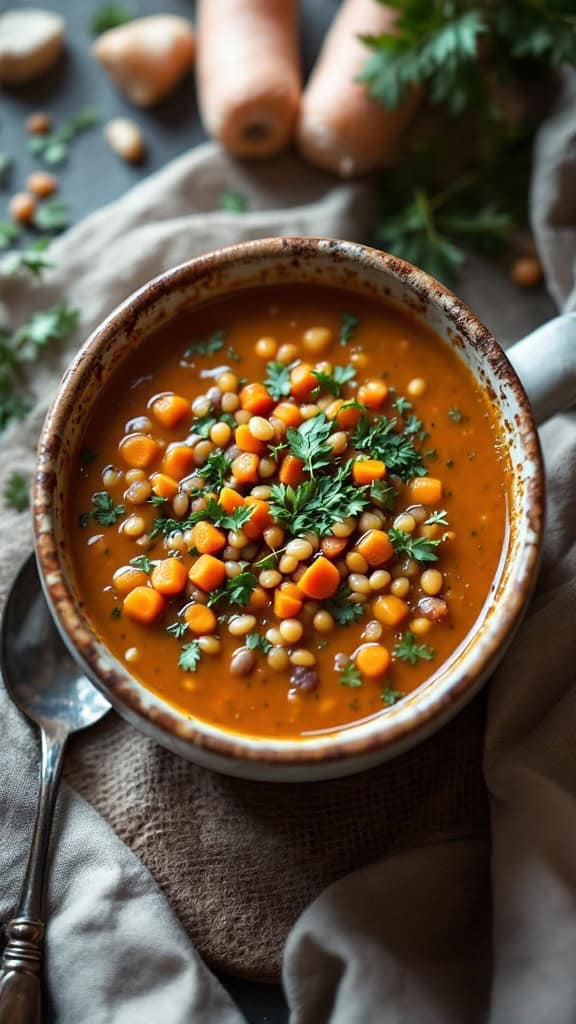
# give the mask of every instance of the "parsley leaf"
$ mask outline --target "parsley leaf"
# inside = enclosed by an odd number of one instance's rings
[[[61,197],[57,196],[38,205],[33,220],[34,226],[40,230],[58,232],[64,230],[70,224],[70,212],[68,206]]]
[[[116,505],[110,495],[105,491],[94,493],[91,500],[96,509],[89,514],[93,519],[101,525],[106,526],[113,526],[121,516],[125,513],[125,509],[123,505]]]
[[[404,554],[413,559],[420,562],[431,562],[439,560],[435,550],[441,541],[433,540],[423,537],[415,538],[406,532],[392,527],[389,531],[389,536],[394,548],[395,554],[399,555]]]
[[[236,421],[232,413],[220,412],[217,418],[213,415],[209,414],[194,420],[191,427],[191,432],[198,435],[203,438],[208,438],[212,427],[218,422],[224,422],[234,430],[237,426]]]
[[[341,318],[340,336],[339,337],[340,345],[344,346],[350,342],[356,329],[359,325],[359,319],[352,313],[344,311]]]
[[[336,365],[330,373],[318,371],[312,371],[313,375],[318,379],[318,385],[320,390],[328,391],[336,397],[340,397],[343,387],[356,377],[356,371],[353,366],[344,366]]]
[[[105,3],[96,11],[91,20],[90,27],[92,35],[97,36],[109,30],[125,24],[132,20],[135,16],[134,11],[127,7],[123,3]]]
[[[406,412],[407,412],[413,409],[413,404],[407,399],[404,396],[398,395],[393,403],[393,406],[397,411],[400,416],[404,416]]]
[[[256,632],[246,634],[245,641],[246,645],[249,649],[256,650],[260,650],[266,655],[271,649],[273,645],[263,636]]]
[[[217,450],[209,454],[203,466],[196,470],[197,475],[202,477],[208,490],[219,490],[224,486],[225,478],[229,475],[232,465],[232,460],[221,451]]]
[[[372,501],[385,511],[392,511],[396,500],[398,496],[398,492],[393,487],[382,480],[374,480],[370,487],[370,497]]]
[[[204,356],[214,355],[224,347],[226,336],[225,330],[216,330],[207,339],[200,339],[190,344],[184,353],[184,358],[188,358],[195,355]]]
[[[243,606],[247,604],[253,591],[259,582],[257,578],[251,571],[243,571],[233,578],[227,580],[225,586],[210,592],[208,603],[209,607],[213,605],[223,598],[226,598],[230,604],[237,604]]]
[[[395,430],[398,421],[382,416],[372,423],[367,416],[363,416],[360,420],[353,438],[353,444],[358,450],[368,452],[371,458],[382,460],[386,465],[388,472],[397,475],[404,480],[417,476],[427,474],[422,462],[422,454],[414,445],[413,438]]]
[[[154,563],[145,555],[140,555],[135,557],[130,560],[130,564],[134,567],[143,571],[150,575],[154,568]]]
[[[466,418],[458,407],[452,407],[448,412],[448,418],[456,423],[460,423]]]
[[[325,476],[299,484],[296,488],[283,484],[272,485],[270,499],[270,513],[286,530],[292,536],[300,536],[308,531],[312,531],[322,536],[330,532],[334,524],[363,511],[370,502],[367,486],[360,487],[354,483],[351,477],[352,461],[341,465],[334,476]]]
[[[69,308],[65,303],[60,303],[53,307],[35,313],[27,324],[17,330],[14,337],[15,342],[19,349],[19,357],[21,361],[28,362],[34,361],[38,356],[39,352],[51,342],[61,340],[67,337],[76,326],[79,314],[78,310]]]
[[[404,633],[393,649],[393,656],[414,665],[420,660],[432,660],[435,656],[435,651],[430,647],[424,643],[418,643],[413,633],[408,631]]]
[[[36,135],[29,139],[28,149],[35,155],[40,156],[50,165],[60,164],[67,158],[70,144],[75,138],[95,125],[99,119],[98,113],[91,108],[83,108],[58,128],[44,135]]]
[[[267,363],[264,384],[271,397],[277,400],[290,395],[291,385],[290,371],[288,366],[278,361],[272,361]]]
[[[195,640],[183,645],[178,662],[178,666],[186,672],[195,672],[201,659],[201,651],[198,640]]]
[[[44,270],[53,266],[50,260],[46,257],[45,253],[50,244],[50,239],[39,239],[20,251],[15,252],[10,256],[6,258],[2,265],[2,271],[8,275],[13,276],[25,269],[30,270],[36,277],[40,278]]]
[[[293,455],[301,459],[305,468],[313,478],[316,471],[330,464],[332,456],[332,449],[327,443],[327,439],[332,431],[332,424],[324,413],[320,413],[310,419],[304,421],[297,429],[288,428],[286,438]]]
[[[358,603],[350,601],[351,592],[347,586],[343,583],[333,596],[324,602],[324,607],[340,625],[346,625],[352,623],[357,618],[361,617],[364,612],[364,606]]]
[[[350,688],[357,688],[362,686],[363,681],[360,673],[354,662],[349,661],[345,668],[341,670],[339,682],[343,685]]]
[[[5,506],[11,508],[20,513],[26,510],[29,506],[29,485],[26,479],[20,473],[13,471],[4,486],[3,495]]]
[[[0,220],[0,250],[8,248],[18,239],[21,233],[21,229],[18,224],[4,220]]]
[[[392,706],[402,699],[406,695],[402,692],[389,687],[385,687],[381,694],[381,698],[384,704],[388,706]]]
[[[212,521],[216,526],[229,530],[240,530],[243,525],[250,519],[254,511],[254,506],[246,504],[236,507],[232,513],[228,513],[214,498],[210,497],[207,501],[204,517]]]
[[[220,208],[229,212],[238,213],[246,212],[248,208],[248,203],[247,199],[243,194],[233,191],[226,191],[220,194]]]
[[[188,626],[186,622],[181,620],[177,620],[177,621],[166,627],[166,632],[177,639],[181,639],[185,635],[188,630]]]

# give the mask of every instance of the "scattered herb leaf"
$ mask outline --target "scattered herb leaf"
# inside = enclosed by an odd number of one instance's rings
[[[35,212],[33,219],[33,224],[38,230],[58,232],[64,230],[70,224],[70,212],[68,206],[61,197],[56,196],[39,204]]]
[[[270,513],[286,530],[290,536],[300,536],[310,530],[322,536],[328,534],[335,523],[340,522],[348,517],[360,514],[370,502],[367,486],[361,487],[354,483],[351,477],[351,461],[341,465],[334,476],[325,476],[299,484],[296,488],[283,484],[272,484],[270,499]]]
[[[364,612],[364,608],[361,604],[350,601],[351,592],[347,586],[343,583],[333,596],[324,602],[324,607],[340,625],[346,625],[351,623],[357,618],[361,617]]]
[[[273,645],[263,636],[256,632],[248,634],[245,638],[246,645],[249,649],[256,650],[260,650],[266,655],[271,649]]]
[[[368,452],[371,458],[376,458],[385,462],[388,472],[399,476],[404,480],[426,474],[426,470],[422,462],[422,453],[416,448],[412,436],[396,431],[397,420],[381,416],[373,423],[367,416],[363,416],[358,423],[352,444],[359,450]]]
[[[327,443],[327,439],[332,431],[332,424],[324,413],[320,413],[310,419],[304,421],[297,429],[291,428],[287,430],[286,439],[293,455],[301,459],[312,478],[318,470],[330,464],[333,449]]]
[[[344,386],[356,377],[356,371],[353,366],[345,366],[335,365],[330,373],[318,371],[312,371],[313,375],[317,378],[318,382],[319,390],[327,391],[336,397],[340,397]]]
[[[278,361],[272,361],[267,363],[264,384],[270,396],[276,400],[279,400],[290,395],[291,387],[291,383],[290,370],[288,366]]]
[[[458,407],[452,407],[448,412],[448,418],[452,421],[456,423],[461,423],[466,417]]]
[[[360,673],[354,662],[350,661],[340,673],[340,678],[339,680],[341,684],[350,688],[357,688],[362,686],[362,678]]]
[[[393,649],[393,656],[408,662],[414,666],[420,660],[432,660],[435,655],[435,651],[430,647],[424,643],[418,643],[413,633],[409,631],[402,636]]]
[[[123,505],[116,505],[111,496],[105,491],[94,493],[91,500],[96,509],[89,514],[93,519],[101,525],[106,526],[113,526],[121,516],[125,513],[125,509]]]
[[[381,694],[381,698],[384,704],[388,706],[392,706],[402,699],[406,694],[389,687],[385,687]]]
[[[229,475],[232,465],[232,460],[221,451],[217,450],[209,454],[204,465],[197,470],[197,475],[201,476],[205,483],[207,489],[212,490],[220,490],[224,485],[226,477]]]
[[[201,658],[201,651],[198,640],[195,640],[183,645],[178,662],[178,666],[186,672],[195,672]]]
[[[182,620],[177,620],[177,621],[166,627],[166,631],[172,636],[180,640],[188,631],[188,626],[186,622]]]
[[[39,279],[42,275],[43,271],[53,266],[52,262],[46,257],[46,251],[50,244],[50,239],[39,239],[21,250],[13,253],[4,260],[1,268],[3,272],[13,277],[24,269],[30,270]]]
[[[200,339],[192,343],[184,352],[184,357],[188,358],[194,355],[205,356],[213,355],[222,349],[225,343],[226,332],[222,330],[216,330],[207,339]]]
[[[121,616],[121,608],[118,606],[114,606],[110,614],[111,619],[119,619]]]
[[[84,108],[71,117],[63,124],[51,132],[43,135],[36,135],[30,138],[28,145],[30,150],[34,155],[42,157],[46,163],[53,165],[60,164],[67,158],[71,141],[94,126],[99,120],[98,113],[91,108]]]
[[[20,237],[21,229],[17,223],[5,220],[0,220],[0,250],[7,249]]]
[[[420,562],[432,562],[438,560],[438,556],[435,551],[441,541],[433,540],[423,537],[416,538],[405,532],[392,527],[389,531],[389,537],[392,542],[394,549],[396,555],[405,554],[410,558]]]
[[[154,568],[154,563],[145,555],[140,555],[130,559],[130,565],[145,572],[147,575],[151,574]]]

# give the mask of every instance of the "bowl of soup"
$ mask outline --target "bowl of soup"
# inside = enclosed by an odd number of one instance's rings
[[[321,779],[361,771],[417,743],[453,716],[479,689],[505,650],[533,587],[541,542],[543,476],[535,424],[523,387],[492,335],[455,296],[427,275],[392,256],[359,245],[326,239],[270,239],[234,246],[183,264],[153,280],[116,309],[86,342],[65,376],[42,431],[35,483],[35,533],[39,566],[46,597],[64,640],[89,677],[126,719],[177,754],[218,771],[263,780]]]

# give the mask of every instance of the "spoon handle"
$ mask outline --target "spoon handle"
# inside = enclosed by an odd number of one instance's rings
[[[8,942],[4,950],[0,967],[0,1024],[40,1024],[42,1017],[40,971],[44,933],[43,910],[46,861],[67,733],[63,731],[50,736],[42,729],[41,787],[33,836],[27,866],[15,915],[6,928]]]

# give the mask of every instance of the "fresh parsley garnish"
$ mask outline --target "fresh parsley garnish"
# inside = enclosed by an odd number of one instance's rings
[[[69,308],[65,303],[60,303],[53,307],[35,313],[27,324],[19,328],[14,335],[14,339],[19,351],[19,360],[27,362],[33,362],[44,348],[52,342],[68,337],[77,324],[79,310]]]
[[[452,422],[459,423],[463,422],[466,417],[458,407],[451,407],[448,412],[448,417]]]
[[[439,540],[433,540],[423,537],[416,538],[404,531],[395,528],[391,528],[388,533],[396,555],[405,554],[410,558],[420,562],[431,562],[439,560],[436,550],[440,542]]]
[[[360,673],[354,662],[350,661],[341,671],[339,680],[342,685],[351,688],[357,688],[362,686],[362,678]]]
[[[207,356],[215,354],[224,347],[226,336],[225,330],[216,330],[207,338],[195,341],[188,346],[184,353],[184,357],[188,358],[195,355],[202,356]]]
[[[147,574],[151,574],[154,568],[154,563],[145,555],[140,555],[130,559],[130,564],[134,567],[143,571]]]
[[[183,645],[178,662],[178,666],[186,672],[195,672],[201,659],[201,651],[198,640],[195,640]]]
[[[283,484],[272,485],[270,499],[270,512],[291,536],[300,536],[310,530],[322,536],[328,534],[336,523],[361,513],[370,503],[367,486],[361,487],[354,483],[351,476],[351,460],[339,467],[334,476],[325,476],[299,484],[296,488]]]
[[[109,30],[125,24],[132,20],[135,16],[135,12],[121,3],[106,3],[97,9],[90,22],[90,27],[92,35],[97,36]]]
[[[186,622],[182,620],[177,620],[177,621],[166,627],[166,632],[175,638],[180,639],[186,634],[188,630],[188,626]]]
[[[232,465],[232,460],[221,451],[217,450],[209,454],[204,465],[197,470],[197,475],[201,476],[205,483],[206,488],[210,490],[220,490],[224,485],[226,477],[229,475]]]
[[[168,502],[168,500],[165,496],[154,494],[149,498],[149,503],[155,507],[162,508],[166,506]]]
[[[436,524],[445,526],[449,526],[446,510],[438,510],[431,513],[425,521],[425,525],[431,525]]]
[[[344,346],[350,342],[356,329],[359,325],[359,319],[352,313],[344,311],[341,318],[340,336],[339,337],[340,345]]]
[[[385,687],[381,694],[381,698],[384,704],[388,706],[392,706],[402,699],[406,694],[389,687]]]
[[[245,643],[248,648],[254,650],[260,650],[266,655],[271,649],[273,645],[263,636],[256,632],[248,634],[245,638]]]
[[[44,270],[48,269],[53,265],[46,255],[46,251],[50,244],[50,239],[39,239],[20,251],[17,251],[6,257],[1,267],[2,271],[10,276],[14,276],[19,273],[24,269],[30,270],[34,276],[40,278]]]
[[[95,508],[89,515],[102,526],[113,526],[125,512],[125,507],[122,505],[116,505],[113,499],[106,491],[94,493],[91,500]]]
[[[29,508],[29,485],[26,479],[19,473],[14,470],[9,477],[5,485],[3,492],[4,503],[7,507],[11,508],[20,513]]]
[[[267,363],[264,384],[270,396],[276,400],[281,399],[290,395],[291,387],[291,382],[290,371],[288,366],[278,361],[272,361]]]
[[[318,470],[330,464],[332,456],[332,449],[326,442],[332,431],[332,424],[324,413],[320,413],[310,419],[304,421],[297,429],[291,428],[287,430],[286,439],[293,455],[301,459],[305,468],[313,478]]]
[[[340,625],[347,625],[359,618],[364,612],[364,606],[350,600],[351,592],[347,586],[343,583],[333,596],[324,602],[324,607]]]
[[[372,501],[385,511],[392,511],[398,496],[396,489],[382,480],[375,480],[370,487],[370,497]]]
[[[344,386],[356,377],[356,371],[352,365],[345,366],[335,365],[330,373],[318,371],[312,371],[313,375],[317,378],[319,390],[328,392],[332,394],[336,397],[340,397]]]
[[[238,213],[246,212],[248,208],[248,202],[246,197],[241,193],[233,191],[225,191],[220,196],[220,208],[229,212]]]
[[[408,412],[413,409],[413,404],[407,399],[404,396],[398,395],[393,403],[392,402],[393,406],[397,411],[400,416],[404,416]]]
[[[33,224],[38,230],[59,232],[65,229],[70,224],[70,212],[68,206],[61,197],[56,196],[38,205],[34,215]]]
[[[216,526],[228,530],[240,530],[245,523],[250,519],[254,511],[254,506],[247,504],[239,506],[229,513],[213,498],[209,496],[203,516],[202,517],[210,520]]]
[[[91,108],[84,108],[70,118],[61,126],[46,134],[33,136],[28,143],[29,150],[35,155],[42,157],[47,164],[53,165],[60,164],[67,158],[71,142],[81,134],[94,126],[99,120],[99,114]]]
[[[418,643],[413,633],[409,631],[404,633],[393,649],[393,656],[414,665],[420,660],[424,660],[428,661],[433,659],[435,655],[435,651],[430,647],[424,643]]]
[[[225,586],[210,592],[208,601],[208,605],[212,606],[225,597],[231,604],[236,604],[244,606],[249,602],[252,592],[258,584],[257,578],[251,571],[243,571],[233,578],[227,580]]]
[[[427,473],[422,461],[423,455],[415,446],[412,436],[395,430],[399,421],[382,416],[373,422],[366,416],[362,416],[357,426],[353,439],[354,448],[368,453],[370,457],[384,461],[389,473],[397,475],[404,480]]]

